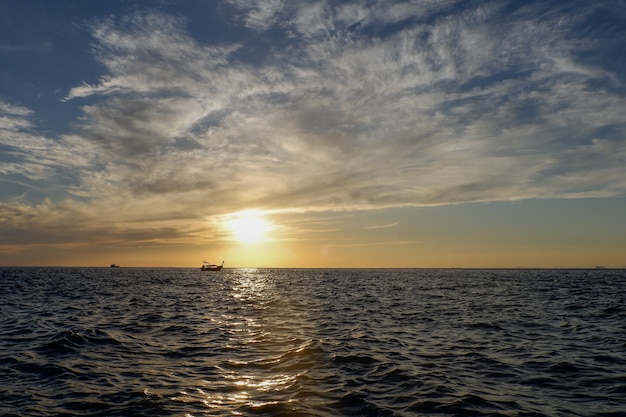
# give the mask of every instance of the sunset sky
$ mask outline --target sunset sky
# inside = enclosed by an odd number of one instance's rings
[[[617,0],[561,1],[537,0],[289,1],[285,0],[39,1],[0,1],[0,265],[91,266],[148,266],[199,267],[204,260],[229,266],[304,267],[626,267],[626,2]]]

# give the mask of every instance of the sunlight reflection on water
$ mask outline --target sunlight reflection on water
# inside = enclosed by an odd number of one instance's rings
[[[204,402],[211,408],[228,409],[237,414],[236,410],[243,408],[256,409],[279,404],[273,394],[287,391],[297,385],[297,374],[293,372],[277,373],[274,368],[281,362],[288,346],[284,346],[284,336],[275,333],[272,317],[268,316],[268,306],[273,303],[276,297],[274,293],[274,283],[270,275],[255,268],[235,270],[229,275],[230,287],[229,295],[239,307],[237,314],[223,315],[223,324],[228,328],[229,339],[225,345],[226,348],[246,352],[242,357],[226,359],[218,368],[222,385],[220,392],[204,392]],[[275,344],[275,340],[281,343]],[[250,372],[250,368],[256,372]]]

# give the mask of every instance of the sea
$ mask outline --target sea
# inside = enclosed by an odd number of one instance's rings
[[[505,416],[626,416],[626,271],[609,269],[574,270],[378,269],[225,269],[217,273],[188,268],[42,268],[0,267],[0,416]]]

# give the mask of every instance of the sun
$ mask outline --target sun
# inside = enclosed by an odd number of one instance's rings
[[[235,214],[227,223],[228,227],[236,240],[242,243],[258,243],[267,240],[267,234],[271,228],[271,224],[263,218],[261,214],[255,211],[246,211]]]

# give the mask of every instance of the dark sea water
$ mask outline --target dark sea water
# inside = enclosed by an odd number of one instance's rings
[[[342,270],[226,269],[218,273],[192,269],[85,268],[0,268],[0,416],[533,416],[626,416],[626,271],[612,270]]]

